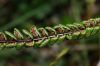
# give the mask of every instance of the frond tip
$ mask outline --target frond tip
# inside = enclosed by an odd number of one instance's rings
[[[24,46],[29,47],[42,47],[46,45],[48,44],[46,43],[57,41],[57,40],[59,41],[64,39],[68,40],[77,39],[84,38],[89,36],[94,35],[98,32],[99,32],[100,28],[100,18],[95,18],[97,19],[90,19],[86,21],[84,21],[81,23],[80,24],[78,23],[64,25],[60,25],[62,24],[53,27],[37,28],[38,27],[34,26],[30,29],[30,31],[23,29],[21,33],[18,29],[15,28],[14,31],[14,33],[8,32],[10,31],[6,31],[3,33],[4,32],[0,32],[0,47],[20,47]]]

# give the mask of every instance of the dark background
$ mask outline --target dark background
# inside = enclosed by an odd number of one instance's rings
[[[12,33],[14,28],[18,28],[19,30],[24,29],[28,29],[28,30],[34,25],[38,26],[36,27],[40,27],[53,26],[59,24],[65,24],[78,23],[91,18],[99,18],[100,16],[100,0],[0,0],[0,31],[10,30]],[[97,35],[89,37],[88,38],[75,41],[72,40],[68,41],[58,42],[53,45],[53,46],[49,47],[34,49],[36,48],[24,48],[20,49],[10,48],[6,48],[2,50],[0,50],[0,66],[96,66],[100,59],[100,36],[99,34],[95,34]],[[62,54],[59,59],[58,56],[61,54],[60,53]],[[67,49],[68,47],[68,53],[67,51],[66,47]]]

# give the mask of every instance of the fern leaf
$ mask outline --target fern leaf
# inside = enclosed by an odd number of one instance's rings
[[[50,43],[63,40],[65,39],[70,40],[75,39],[79,39],[88,37],[94,35],[100,31],[100,18],[95,18],[97,19],[91,19],[81,22],[83,23],[78,23],[63,25],[60,24],[56,26],[52,27],[38,28],[35,26],[33,26],[30,30],[30,31],[23,29],[21,33],[18,29],[15,28],[14,31],[14,33],[8,32],[10,31],[6,31],[3,33],[4,32],[0,32],[0,47],[24,47],[22,46],[29,47],[43,47],[47,45],[51,45],[48,43]],[[25,36],[27,37],[24,37]]]

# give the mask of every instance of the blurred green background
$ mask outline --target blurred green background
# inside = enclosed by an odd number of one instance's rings
[[[3,31],[8,30],[12,32],[14,28],[18,28],[19,30],[23,29],[27,29],[29,30],[32,25],[37,25],[35,26],[40,27],[53,26],[59,24],[65,24],[78,23],[91,18],[96,18],[100,17],[100,0],[0,0],[0,31]],[[1,49],[0,52],[0,66],[96,66],[100,59],[100,33],[93,36],[89,37],[85,39],[77,40],[64,41],[55,43],[54,45],[50,47],[40,48],[25,48],[17,49],[13,48],[7,49],[9,48]]]

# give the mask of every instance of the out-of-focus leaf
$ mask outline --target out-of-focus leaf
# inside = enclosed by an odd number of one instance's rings
[[[28,12],[24,15],[21,16],[17,18],[11,22],[7,24],[2,27],[0,27],[1,30],[0,31],[3,31],[16,26],[20,24],[22,24],[28,20],[30,18],[34,16],[36,17],[42,15],[42,16],[46,14],[50,11],[52,6],[48,4],[44,4],[46,5],[41,6],[36,9],[34,9]],[[42,18],[42,17],[41,16],[41,18]]]

